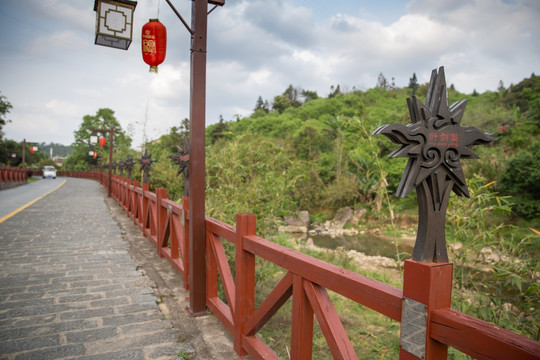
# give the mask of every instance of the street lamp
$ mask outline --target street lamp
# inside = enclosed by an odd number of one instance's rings
[[[113,136],[115,132],[114,126],[112,125],[111,124],[110,129],[90,129],[91,131],[105,133],[109,133],[110,138],[109,143],[109,154],[108,175],[108,196],[111,197],[112,174],[112,163],[113,141]],[[99,142],[100,146],[104,146],[105,144],[105,137],[100,137]]]
[[[38,149],[35,145],[39,144],[36,142],[27,142],[26,139],[23,139],[22,152],[22,168],[25,168],[26,152],[26,145],[31,145],[30,150],[30,152],[33,154],[35,150],[36,152]]]
[[[191,26],[189,26],[172,4],[170,0],[165,0],[178,17],[191,35],[190,120],[189,161],[188,165],[189,177],[189,218],[190,222],[189,231],[189,260],[190,311],[194,316],[206,314],[206,261],[205,257],[206,251],[205,203],[205,131],[206,109],[206,66],[207,44],[207,16],[218,6],[225,5],[225,0],[192,0],[192,7]],[[213,5],[212,9],[208,11],[208,4]]]
[[[95,44],[120,49],[127,50],[132,42],[133,16],[137,1],[125,0],[95,0],[94,7],[94,11],[96,11],[96,31]]]

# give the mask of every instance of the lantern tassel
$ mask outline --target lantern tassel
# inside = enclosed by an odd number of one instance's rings
[[[156,66],[150,66],[149,68],[149,72],[151,72],[152,74],[152,72],[157,74],[158,72],[158,67]]]

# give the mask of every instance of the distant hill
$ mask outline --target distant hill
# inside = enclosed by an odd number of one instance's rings
[[[64,145],[50,142],[52,143],[48,144],[42,143],[39,146],[40,150],[44,152],[49,156],[51,155],[51,148],[52,150],[52,156],[55,157],[57,156],[62,157],[66,157],[72,154],[73,153],[73,149],[69,146]]]

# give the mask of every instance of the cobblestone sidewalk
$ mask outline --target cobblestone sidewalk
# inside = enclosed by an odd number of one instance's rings
[[[153,287],[154,283],[146,277],[128,253],[128,243],[124,240],[117,222],[113,220],[97,182],[79,179],[69,179],[64,186],[0,224],[0,360],[91,359],[107,360],[169,359],[198,358],[190,342],[181,342],[182,337],[159,309]]]

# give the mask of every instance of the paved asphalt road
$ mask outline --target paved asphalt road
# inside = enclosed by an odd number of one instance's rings
[[[26,205],[52,191],[63,184],[66,178],[57,178],[55,179],[44,179],[13,188],[0,191],[0,223],[3,220],[7,220],[6,216],[9,217],[14,212]]]

